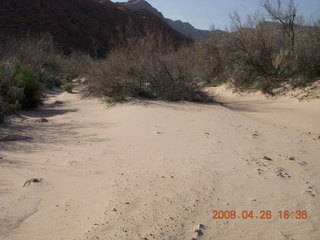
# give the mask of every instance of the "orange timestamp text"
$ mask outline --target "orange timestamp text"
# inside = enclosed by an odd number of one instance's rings
[[[265,210],[258,211],[248,210],[239,211],[231,210],[214,210],[212,213],[212,219],[245,219],[243,220],[250,219],[258,219],[265,220],[277,218],[286,220],[287,219],[295,219],[299,220],[308,219],[308,214],[307,210],[294,210],[296,211],[284,210],[277,211]]]

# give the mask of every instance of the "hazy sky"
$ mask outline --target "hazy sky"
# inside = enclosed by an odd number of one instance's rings
[[[223,29],[229,24],[229,13],[236,9],[243,14],[252,13],[259,7],[261,0],[147,0],[149,3],[162,12],[164,16],[176,20],[180,20],[188,22],[197,28],[202,29],[210,29],[213,24],[214,24],[216,28]],[[320,0],[295,0],[302,14],[307,16],[314,15],[320,16]],[[116,0],[112,2],[117,2]],[[125,1],[117,0],[123,2]]]

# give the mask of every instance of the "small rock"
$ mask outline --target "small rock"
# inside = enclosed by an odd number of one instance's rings
[[[202,230],[201,229],[197,229],[196,231],[195,229],[195,233],[198,235],[196,236],[202,236],[203,234]]]
[[[57,105],[62,105],[64,103],[61,101],[55,101],[54,104]]]
[[[259,132],[255,131],[256,132],[252,133],[252,137],[254,138],[258,138],[260,136]]]
[[[45,118],[39,118],[41,119],[36,119],[35,122],[41,123],[50,122]]]
[[[263,156],[262,160],[263,158],[263,160],[272,161],[272,159],[266,156]]]
[[[296,159],[294,158],[296,157],[292,156],[288,158],[289,160],[294,161]]]
[[[199,229],[203,229],[207,227],[203,224],[199,224],[197,228],[199,231]]]
[[[131,203],[127,202],[124,204],[128,205]]]

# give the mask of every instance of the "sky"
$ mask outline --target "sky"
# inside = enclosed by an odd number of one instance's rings
[[[261,0],[147,0],[151,5],[163,13],[164,16],[173,20],[180,20],[191,23],[196,28],[205,30],[210,29],[214,25],[216,29],[224,30],[229,24],[229,15],[233,10],[237,10],[243,15],[254,13],[261,4]],[[295,2],[298,6],[301,14],[309,18],[311,15],[320,17],[320,0],[295,0]],[[125,1],[118,0],[116,1],[124,2]]]

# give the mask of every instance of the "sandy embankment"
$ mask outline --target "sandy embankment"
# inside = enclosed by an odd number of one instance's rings
[[[12,240],[105,239],[196,239],[195,228],[200,223],[206,226],[200,239],[236,240],[240,239],[281,240],[320,240],[320,202],[319,198],[320,184],[320,101],[300,102],[291,99],[267,100],[259,96],[241,97],[224,93],[219,98],[227,106],[184,103],[167,103],[159,101],[137,101],[108,108],[97,100],[80,98],[79,94],[57,94],[50,97],[48,104],[58,100],[64,101],[64,105],[48,105],[39,111],[26,113],[22,118],[14,118],[11,124],[0,129],[2,135],[18,135],[24,137],[19,141],[0,143],[0,239]],[[253,210],[257,214],[262,210],[272,210],[273,218],[269,220],[256,219],[212,220],[213,210]],[[278,214],[279,210],[308,210],[308,218],[280,220]],[[23,183],[30,178],[42,178],[43,182],[22,188]],[[44,116],[50,122],[38,123],[33,120]]]

